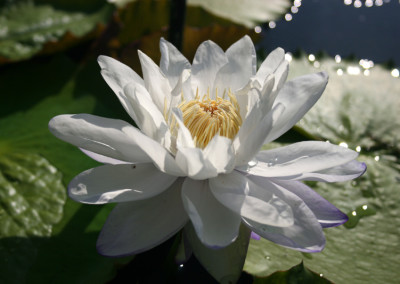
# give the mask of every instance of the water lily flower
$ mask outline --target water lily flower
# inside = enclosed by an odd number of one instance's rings
[[[98,57],[102,75],[138,128],[125,121],[100,117],[88,114],[60,115],[50,121],[49,128],[55,136],[80,148],[86,154],[104,165],[83,172],[74,178],[68,186],[69,196],[76,201],[91,204],[118,203],[109,216],[98,239],[97,246],[99,253],[108,256],[122,256],[139,253],[153,248],[183,229],[195,255],[218,281],[228,276],[236,280],[242,269],[251,232],[282,246],[305,252],[319,252],[324,248],[325,240],[322,228],[340,225],[347,221],[347,216],[303,183],[303,180],[330,182],[349,180],[360,176],[366,169],[365,164],[356,161],[357,152],[325,142],[307,141],[260,152],[261,147],[282,135],[298,122],[320,97],[324,90],[328,79],[324,72],[302,76],[287,82],[288,64],[281,48],[274,50],[257,69],[255,48],[250,38],[245,36],[224,51],[212,41],[205,41],[198,47],[192,65],[170,42],[160,39],[161,59],[160,67],[139,50],[143,79],[127,66],[107,56]],[[226,257],[233,253],[235,257]]]

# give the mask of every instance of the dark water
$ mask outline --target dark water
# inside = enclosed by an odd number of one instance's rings
[[[292,21],[278,20],[274,29],[263,29],[264,35],[262,45],[269,51],[278,46],[282,47],[287,51],[293,52],[300,49],[308,53],[317,53],[323,50],[333,57],[337,54],[346,57],[353,55],[359,59],[367,59],[372,60],[376,63],[386,63],[390,62],[392,66],[400,66],[400,5],[399,0],[383,0],[381,6],[376,6],[376,0],[367,2],[373,3],[373,7],[365,7],[366,0],[358,1],[362,3],[361,8],[355,8],[353,0],[351,5],[345,5],[343,0],[302,0],[297,13],[292,13]]]

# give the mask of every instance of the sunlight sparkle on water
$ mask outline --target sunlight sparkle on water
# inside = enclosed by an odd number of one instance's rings
[[[347,71],[348,74],[353,75],[359,75],[361,72],[360,68],[357,66],[348,66],[346,71]]]
[[[285,13],[285,20],[287,21],[291,21],[293,17],[291,14],[287,13],[286,15]]]
[[[292,60],[292,54],[289,52],[288,51],[285,55],[285,60],[287,60],[289,62],[293,61]]]
[[[274,21],[270,21],[268,24],[268,25],[270,29],[274,29],[276,27],[276,23]]]

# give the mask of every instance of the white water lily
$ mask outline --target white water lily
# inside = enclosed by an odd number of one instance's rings
[[[285,83],[288,72],[288,63],[284,58],[284,51],[279,48],[272,52],[256,71],[256,49],[247,35],[235,43],[225,52],[212,41],[206,41],[199,46],[192,64],[171,44],[162,38],[160,42],[161,60],[159,68],[148,56],[138,51],[143,73],[143,79],[127,66],[109,57],[99,56],[98,61],[102,69],[101,73],[139,129],[124,121],[83,114],[57,116],[50,121],[49,128],[55,136],[80,148],[89,156],[105,165],[85,171],[72,180],[68,187],[70,198],[83,203],[98,204],[113,202],[119,203],[111,213],[99,237],[97,246],[100,253],[109,256],[120,256],[138,253],[152,248],[174,235],[186,225],[186,236],[196,256],[217,280],[223,279],[228,270],[236,269],[232,278],[236,280],[242,268],[251,231],[282,246],[305,252],[317,252],[323,249],[325,240],[322,228],[340,225],[347,220],[347,216],[304,184],[302,180],[333,182],[356,178],[365,171],[365,164],[354,161],[358,154],[352,150],[323,142],[312,141],[296,143],[282,148],[260,151],[262,145],[279,137],[301,119],[320,97],[327,83],[327,75],[323,73],[306,75]],[[234,267],[223,263],[234,261],[226,256],[235,245],[246,248],[232,250],[237,254]],[[208,263],[211,256],[218,265]]]

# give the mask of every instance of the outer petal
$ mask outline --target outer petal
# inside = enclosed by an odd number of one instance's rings
[[[285,53],[283,49],[281,48],[277,48],[269,54],[265,60],[264,60],[256,74],[256,78],[259,82],[261,84],[268,75],[273,74],[282,63],[284,63],[285,59]]]
[[[113,76],[109,78],[111,82],[107,81],[107,82],[117,95],[125,85],[131,82],[135,82],[140,85],[144,86],[144,82],[142,78],[128,66],[110,57],[102,55],[98,57],[98,62],[102,70],[107,70]]]
[[[328,80],[327,74],[323,72],[319,73],[302,76],[286,83],[276,97],[274,105],[282,104],[286,109],[279,119],[274,125],[265,142],[266,143],[274,140],[287,131],[300,120],[304,115],[315,103],[319,99],[325,88]]]
[[[211,95],[213,95],[214,90],[210,89],[213,88],[216,75],[220,68],[225,65],[228,61],[226,56],[222,49],[215,43],[209,40],[202,43],[198,48],[195,55],[192,66],[192,78],[191,80],[192,88],[196,94],[198,88],[199,96],[205,95],[209,89]]]
[[[169,189],[158,195],[149,199],[139,201],[122,203],[117,205],[110,214],[99,236],[97,243],[97,249],[102,255],[111,256],[124,256],[139,253],[150,249],[165,241],[179,231],[186,223],[188,219],[180,198],[181,190],[182,180],[178,179]]]
[[[116,165],[117,164],[133,164],[127,162],[115,159],[98,154],[84,149],[80,148],[81,151],[88,156],[94,160],[101,163],[106,164]]]
[[[146,199],[161,193],[169,187],[178,177],[172,176],[161,172],[151,163],[133,165],[129,164],[109,165],[105,165],[84,171],[73,179],[70,183],[68,187],[69,196],[73,199],[81,203],[100,204],[114,202],[122,202]]]
[[[293,180],[306,180],[311,181],[334,182],[340,182],[354,179],[360,176],[365,172],[367,168],[365,163],[359,162],[355,160],[348,163],[339,166],[333,167],[328,169],[315,172],[307,173],[303,173],[300,175],[294,176],[289,179]]]
[[[293,215],[290,206],[268,190],[256,184],[238,172],[235,171],[227,175],[220,175],[216,178],[210,179],[209,182],[211,191],[218,201],[233,211],[250,220],[267,225],[282,227],[292,226],[293,222]]]
[[[264,143],[264,141],[269,132],[272,128],[274,123],[282,113],[284,109],[282,105],[278,105],[266,115],[262,117],[261,109],[255,106],[252,111],[246,119],[239,132],[235,138],[234,143],[235,148],[236,152],[236,165],[240,166],[245,165],[251,160],[253,159]]]
[[[141,150],[139,145],[133,142],[124,130],[125,128],[134,127],[124,121],[104,118],[87,114],[78,114],[74,115],[62,115],[52,118],[49,123],[49,129],[56,137],[76,146],[105,156],[124,161],[135,162],[150,162],[151,160],[149,156]]]
[[[207,180],[197,181],[187,178],[183,184],[182,195],[183,202],[185,209],[189,216],[196,231],[198,237],[203,244],[212,248],[225,247],[232,243],[237,237],[241,220],[241,216],[228,209],[218,202],[210,191]]]
[[[220,69],[216,75],[216,77],[214,85],[213,90],[218,89],[219,93],[222,94],[224,90],[230,89],[234,92],[239,89],[245,86],[253,75],[255,75],[256,69],[256,57],[255,48],[249,36],[245,36],[228,48],[225,54],[227,57],[229,62]]]
[[[146,136],[136,128],[121,120],[109,119],[87,114],[78,114],[76,115],[61,115],[53,118],[49,123],[49,129],[55,136],[78,147],[109,157],[119,160],[135,163],[140,162],[152,162],[162,171],[173,175],[180,176],[184,175],[169,152],[157,142]]]
[[[160,49],[161,53],[160,68],[162,72],[166,75],[169,81],[170,86],[173,88],[175,87],[183,71],[183,70],[192,68],[189,62],[174,45],[167,41],[163,37],[160,40]]]
[[[163,145],[170,145],[170,134],[169,127],[166,122],[162,114],[158,109],[151,99],[143,95],[140,89],[136,89],[135,84],[128,84],[124,89],[125,93],[130,97],[132,101],[132,105],[137,117],[137,123],[140,129],[148,136]]]
[[[142,52],[138,51],[140,62],[142,67],[144,82],[145,86],[149,93],[155,105],[156,105],[160,112],[163,112],[166,106],[168,110],[169,105],[165,106],[165,103],[169,103],[171,99],[170,96],[171,92],[171,88],[168,80],[161,71],[159,67],[154,63],[152,59]]]
[[[197,237],[197,235],[190,222],[185,228],[184,233],[186,235],[196,257],[205,269],[220,283],[236,283],[238,280],[241,274],[246,256],[250,237],[250,230],[245,226],[241,226],[238,238],[233,243],[226,247],[219,249],[212,249],[205,246],[202,243]]]
[[[268,189],[272,193],[276,195],[290,205],[293,212],[294,223],[290,226],[280,227],[264,225],[246,218],[243,218],[244,222],[250,227],[250,229],[262,237],[274,242],[282,246],[305,252],[319,252],[325,247],[325,239],[322,228],[314,214],[308,206],[296,195],[278,185],[273,183],[266,178],[251,176],[247,177],[258,185]]]
[[[310,188],[304,184],[300,182],[294,181],[286,181],[275,179],[270,180],[277,185],[297,195],[311,210],[317,218],[319,223],[324,227],[329,227],[338,226],[346,222],[348,219],[347,215],[342,212],[337,208]]]
[[[303,174],[321,171],[345,164],[355,159],[358,155],[358,153],[352,150],[325,142],[313,141],[307,141],[291,144],[291,145],[270,150],[259,152],[256,156],[258,163],[257,165],[247,170],[249,174],[267,177],[290,177]]]
[[[134,112],[123,91],[124,86],[130,83],[134,83],[139,85],[144,86],[144,82],[142,78],[135,73],[131,68],[124,64],[110,57],[106,56],[98,56],[98,62],[101,68],[102,68],[101,73],[104,79],[114,92],[117,96],[124,108],[131,117],[136,121],[136,117]]]

